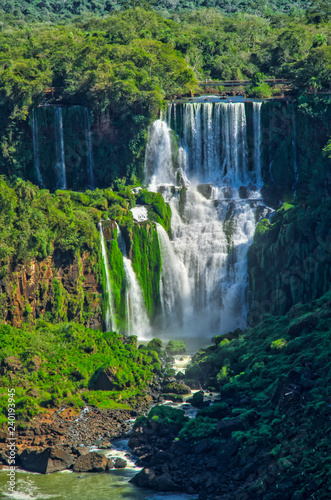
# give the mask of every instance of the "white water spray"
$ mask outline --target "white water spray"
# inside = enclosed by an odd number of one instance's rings
[[[66,173],[65,156],[64,145],[63,126],[62,107],[57,107],[55,111],[55,140],[56,160],[56,164],[55,168],[58,181],[58,187],[61,189],[67,189]]]
[[[261,112],[262,102],[253,102],[253,120],[254,142],[254,170],[256,174],[256,183],[259,188],[263,187],[262,186],[262,170],[261,147]]]
[[[98,225],[100,234],[102,254],[103,263],[105,272],[106,284],[106,289],[107,303],[106,308],[105,323],[106,331],[116,331],[116,324],[115,317],[113,313],[113,298],[111,286],[108,258],[105,243],[102,225],[101,221]]]
[[[34,161],[35,168],[39,185],[41,186],[43,185],[43,181],[40,170],[39,146],[39,140],[37,112],[36,109],[33,109],[32,114],[32,125],[33,139]]]
[[[246,302],[247,278],[247,251],[252,242],[256,224],[255,211],[260,196],[257,191],[249,194],[255,201],[239,198],[240,187],[253,183],[261,185],[261,149],[260,105],[254,108],[255,120],[258,128],[254,136],[254,169],[249,169],[247,139],[247,124],[244,103],[195,103],[182,105],[183,138],[176,161],[171,148],[171,130],[166,122],[157,121],[152,128],[146,155],[146,171],[152,174],[151,190],[162,192],[172,211],[172,237],[171,241],[163,228],[158,226],[158,232],[162,263],[162,271],[160,288],[163,316],[163,330],[165,334],[185,336],[205,336],[245,326],[247,313]]]
[[[142,292],[139,282],[132,266],[131,260],[127,256],[127,251],[124,238],[119,226],[116,223],[117,231],[117,239],[119,247],[123,255],[123,262],[126,280],[126,303],[127,319],[128,335],[137,335],[139,339],[148,339],[150,336],[151,329]]]

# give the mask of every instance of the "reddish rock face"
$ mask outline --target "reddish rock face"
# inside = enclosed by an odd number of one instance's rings
[[[88,262],[89,254],[85,254],[81,257],[68,262],[56,255],[47,258],[40,262],[33,260],[27,265],[20,264],[15,266],[10,266],[6,275],[0,282],[0,319],[16,327],[20,327],[24,323],[33,324],[36,318],[44,317],[46,319],[70,321],[75,321],[83,323],[88,327],[95,328],[100,328],[102,324],[102,314],[101,310],[102,290],[95,275],[89,268]],[[64,298],[61,310],[57,310],[55,298],[58,289],[62,292]],[[83,310],[90,313],[87,320],[83,320]]]

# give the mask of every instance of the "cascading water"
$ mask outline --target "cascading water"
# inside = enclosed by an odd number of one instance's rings
[[[253,102],[253,118],[254,140],[254,169],[256,173],[256,183],[258,187],[262,187],[262,166],[261,159],[262,161],[261,154],[261,112],[262,102]]]
[[[106,299],[107,303],[106,304],[105,325],[106,331],[116,331],[116,322],[115,317],[113,313],[113,298],[110,278],[109,265],[105,243],[103,231],[101,222],[98,224],[100,235],[103,264],[105,272],[106,288]]]
[[[87,164],[90,184],[91,189],[95,188],[94,187],[94,179],[93,162],[92,141],[91,125],[89,111],[87,108],[84,108],[84,113],[85,125],[86,135],[87,157]]]
[[[67,189],[66,175],[65,154],[64,147],[63,126],[62,107],[57,107],[55,111],[55,140],[56,160],[56,164],[55,168],[58,181],[58,187],[61,189]]]
[[[39,185],[41,186],[43,185],[43,181],[40,170],[39,144],[38,121],[37,117],[37,113],[35,109],[33,109],[32,114],[32,126],[33,140],[34,162],[37,178]]]
[[[146,172],[152,174],[150,189],[162,192],[172,211],[172,241],[162,227],[158,225],[158,232],[162,262],[162,273],[160,286],[164,335],[202,336],[229,331],[246,325],[247,251],[252,242],[256,224],[256,207],[261,204],[261,197],[256,187],[262,184],[261,159],[261,128],[260,121],[261,105],[255,106],[253,111],[254,131],[254,151],[252,165],[249,161],[247,137],[247,123],[244,103],[219,103],[189,103],[181,106],[181,139],[177,157],[174,156],[172,146],[174,133],[167,124],[174,124],[177,111],[173,104],[168,111],[171,116],[166,117],[166,121],[158,120],[152,125],[146,155]]]
[[[116,223],[117,231],[117,237],[118,245],[123,255],[123,262],[126,280],[126,304],[128,335],[137,335],[139,339],[148,339],[151,329],[142,292],[131,262],[127,255],[127,251],[124,238],[118,225]]]

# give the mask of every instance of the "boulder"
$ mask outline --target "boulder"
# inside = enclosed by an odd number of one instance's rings
[[[162,350],[162,342],[161,340],[157,338],[153,338],[150,342],[148,342],[147,346],[146,346],[148,350],[153,350],[160,354]]]
[[[31,472],[46,473],[50,473],[68,469],[73,465],[75,457],[62,449],[54,448],[47,448],[40,451],[27,448],[18,456],[20,465],[22,468]]]
[[[155,490],[164,492],[169,491],[175,491],[180,489],[171,478],[171,476],[167,473],[156,475],[154,469],[145,468],[129,481],[140,487],[149,488]]]
[[[208,200],[211,198],[213,188],[211,184],[201,184],[197,186],[197,191]]]
[[[243,430],[244,428],[244,422],[238,417],[234,418],[224,419],[218,422],[217,431],[218,433],[222,435],[222,437],[230,437],[232,432],[237,431]]]
[[[105,455],[97,452],[91,452],[80,456],[77,460],[73,468],[73,472],[104,472],[112,468],[114,464],[113,464],[112,460],[108,459]]]
[[[115,374],[116,376],[117,369],[116,367],[112,368],[108,367],[103,369],[96,373],[91,383],[91,388],[94,390],[110,391],[119,389],[118,384],[114,380]]]
[[[163,394],[167,393],[171,393],[180,395],[189,394],[191,393],[191,391],[190,387],[189,387],[183,383],[173,382],[166,384],[163,388]]]
[[[172,356],[176,355],[183,354],[186,352],[186,346],[184,341],[180,340],[173,340],[169,341],[165,349],[165,350],[167,354]]]
[[[192,397],[187,400],[188,403],[197,408],[199,408],[203,407],[204,403],[204,395],[203,391],[199,391],[199,392],[194,393]]]
[[[177,403],[182,403],[184,400],[182,396],[177,394],[163,394],[163,398],[164,400],[168,400]]]
[[[126,467],[127,465],[127,463],[125,459],[119,457],[114,460],[114,467],[117,469],[121,469]]]

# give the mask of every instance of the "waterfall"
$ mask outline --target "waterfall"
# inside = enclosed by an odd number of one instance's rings
[[[256,174],[256,182],[257,186],[262,187],[262,176],[261,153],[261,112],[262,102],[253,102],[253,123],[254,145],[254,170]]]
[[[247,123],[244,103],[188,103],[183,105],[183,144],[188,153],[188,160],[190,173],[201,181],[218,182],[222,179],[229,184],[238,184],[252,181],[248,166]]]
[[[40,170],[39,148],[39,134],[37,114],[36,109],[33,109],[32,114],[32,124],[33,140],[34,162],[37,178],[39,186],[43,186],[43,181]]]
[[[139,339],[147,339],[151,329],[141,288],[133,268],[131,261],[127,256],[126,244],[119,226],[116,223],[117,231],[117,239],[119,248],[123,255],[123,260],[126,282],[126,303],[127,321],[128,335],[137,335]]]
[[[105,272],[106,284],[106,295],[107,303],[106,307],[105,324],[106,331],[116,330],[116,324],[115,317],[113,313],[113,298],[111,286],[108,258],[106,248],[102,226],[101,221],[98,225],[100,233],[101,244],[103,264]]]
[[[58,181],[58,187],[61,189],[67,189],[66,177],[65,154],[64,147],[63,126],[62,107],[57,107],[55,111],[55,140],[56,160],[56,164],[55,168]]]
[[[92,190],[94,187],[94,180],[93,163],[92,140],[91,125],[89,111],[85,106],[84,108],[85,130],[86,137],[87,155],[87,165],[90,184]]]
[[[184,325],[184,320],[190,316],[189,301],[190,294],[188,277],[186,268],[176,254],[167,234],[163,227],[157,223],[157,228],[161,257],[162,266],[161,273],[160,290],[161,302],[163,317],[163,329],[166,330],[173,325],[177,324],[180,328]]]
[[[169,124],[175,122],[166,117],[164,122],[157,120],[151,129],[146,154],[146,170],[152,178],[151,188],[162,193],[171,208],[172,213],[171,240],[161,225],[157,227],[162,263],[160,288],[163,317],[163,331],[164,335],[203,336],[225,332],[240,327],[245,327],[247,314],[246,297],[248,280],[247,269],[247,251],[253,240],[256,223],[256,208],[261,209],[261,196],[252,184],[261,186],[261,105],[255,106],[253,111],[254,129],[254,161],[250,169],[248,158],[247,123],[244,103],[188,103],[182,105],[182,135],[179,139],[178,158],[174,158]]]
[[[153,185],[153,179],[157,179],[161,181],[162,184],[173,184],[175,180],[173,167],[172,156],[171,135],[171,131],[166,122],[165,122],[160,119],[154,122],[151,128],[149,136],[150,138],[146,149],[145,160],[145,173],[148,179],[153,175],[151,183]]]

